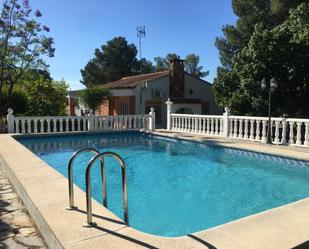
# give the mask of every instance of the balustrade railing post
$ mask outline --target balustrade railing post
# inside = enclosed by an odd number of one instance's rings
[[[305,125],[305,129],[304,144],[305,146],[309,146],[309,122],[306,122]]]
[[[289,138],[288,143],[290,144],[294,144],[294,121],[289,121],[289,130],[290,130],[289,134]]]
[[[169,97],[166,103],[167,107],[167,130],[169,130],[170,132],[171,128],[171,120],[172,106],[173,102],[170,101],[170,99]]]
[[[228,137],[232,137],[233,135],[233,119],[232,118],[228,118],[229,122],[228,128],[229,132]]]
[[[95,129],[94,121],[94,117],[93,110],[91,109],[89,110],[88,119],[88,131],[94,131]]]
[[[6,111],[8,112],[7,117],[7,127],[8,133],[14,133],[14,119],[13,110],[14,109],[10,108]]]
[[[244,126],[244,138],[247,139],[249,138],[248,130],[249,132],[248,125],[249,121],[250,120],[246,119],[244,121],[245,128]]]
[[[260,129],[261,120],[256,120],[256,131],[255,140],[259,140],[257,141],[261,140]]]
[[[155,129],[155,111],[154,107],[151,107],[150,109],[149,116],[150,114],[149,129],[150,131],[154,131]]]
[[[280,121],[275,121],[275,137],[274,142],[278,144],[280,143],[279,133],[279,129]]]
[[[263,120],[262,123],[262,135],[261,142],[265,143],[267,138],[266,136],[266,132],[267,120]]]
[[[302,145],[301,136],[301,130],[302,122],[297,122],[297,129],[296,144],[298,145]]]
[[[250,134],[249,138],[250,140],[254,140],[255,136],[254,135],[254,129],[255,119],[250,119]]]
[[[238,137],[237,130],[238,132],[238,119],[237,118],[233,120],[234,122],[234,128],[233,137],[236,138]]]
[[[236,137],[240,138],[243,138],[243,119],[239,119],[239,125],[238,136]]]
[[[232,128],[228,126],[230,125],[229,119],[229,115],[230,111],[228,107],[227,108],[226,106],[225,111],[223,114],[223,135],[224,137],[228,137],[229,135],[229,129]]]
[[[281,144],[287,144],[286,134],[287,126],[286,118],[283,118],[282,121],[282,135]]]

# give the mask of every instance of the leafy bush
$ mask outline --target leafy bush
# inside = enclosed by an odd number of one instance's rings
[[[98,109],[98,108],[102,102],[104,100],[108,99],[111,95],[110,91],[109,90],[105,88],[95,87],[90,87],[85,89],[80,92],[80,96],[81,100],[83,103],[94,111]]]

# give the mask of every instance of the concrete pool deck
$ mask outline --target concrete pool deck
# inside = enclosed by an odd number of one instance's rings
[[[206,248],[291,248],[306,243],[309,239],[309,197],[293,203],[250,216],[190,235],[174,238],[163,237],[146,234],[126,225],[116,216],[93,199],[94,220],[99,225],[94,228],[85,228],[81,225],[86,221],[85,195],[84,191],[75,186],[75,202],[79,209],[74,211],[68,211],[64,209],[68,204],[68,184],[67,179],[39,158],[13,138],[10,134],[0,135],[0,162],[4,167],[16,191],[24,203],[46,242],[49,248],[110,248],[114,249],[121,248],[165,248],[169,249]],[[296,158],[309,161],[309,148],[300,148],[289,146],[262,145],[255,142],[248,142],[241,140],[196,136],[191,134],[169,133],[162,131],[157,131],[160,135],[164,134],[169,136],[202,141],[211,141],[226,146]]]

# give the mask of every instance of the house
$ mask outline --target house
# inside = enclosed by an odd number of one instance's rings
[[[96,112],[96,115],[128,115],[148,113],[151,107],[154,107],[156,114],[156,125],[160,127],[166,125],[166,116],[167,108],[165,103],[169,99],[177,107],[174,111],[178,113],[197,114],[223,114],[215,102],[211,84],[204,80],[196,77],[184,71],[184,60],[175,59],[170,62],[170,69],[166,71],[152,73],[135,76],[125,77],[119,80],[100,85],[111,90],[112,95],[111,99],[104,102]],[[73,107],[75,92],[70,92],[68,100],[69,103],[70,115],[74,114],[82,108],[78,107]]]

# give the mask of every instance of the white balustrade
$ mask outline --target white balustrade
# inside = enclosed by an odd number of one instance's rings
[[[223,119],[221,115],[201,115],[181,114],[170,114],[171,129],[172,131],[176,131],[194,133],[208,135],[212,135],[221,136],[223,133]]]
[[[13,114],[13,110],[9,109],[7,117],[8,123],[8,131],[11,133],[21,133],[25,134],[47,133],[72,132],[114,130],[125,130],[132,129],[155,130],[155,116],[154,109],[151,110],[149,114],[135,115],[107,116],[95,116],[91,114],[88,116],[64,116],[28,117],[15,117]],[[183,120],[182,123],[178,122],[178,128],[184,129]]]
[[[247,140],[266,142],[268,129],[270,126],[274,143],[301,146],[309,146],[309,119],[279,118],[271,118],[271,123],[269,126],[267,117],[235,116],[229,115],[227,111],[224,115],[206,115],[176,114],[172,113],[168,118],[170,126],[170,130],[179,132],[198,133],[196,134],[230,137]],[[153,109],[149,114],[137,115],[105,116],[95,116],[91,113],[87,116],[75,117],[77,116],[57,116],[35,117],[14,117],[12,109],[9,109],[7,117],[8,133],[48,133],[92,131],[117,130],[133,130],[137,129],[150,130],[154,130],[155,117]]]

